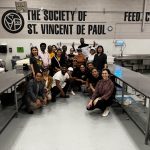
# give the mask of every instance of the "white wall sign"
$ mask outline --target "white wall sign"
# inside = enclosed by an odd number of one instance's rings
[[[27,12],[27,2],[25,1],[17,1],[19,2],[15,2],[16,10],[18,12],[22,13],[23,12]]]

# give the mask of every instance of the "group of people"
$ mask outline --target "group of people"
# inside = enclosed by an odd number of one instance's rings
[[[85,92],[89,94],[90,99],[87,105],[87,110],[92,110],[96,108],[100,108],[103,111],[102,116],[107,116],[109,113],[109,106],[112,104],[113,100],[114,91],[115,87],[113,82],[110,77],[111,77],[111,73],[107,67],[107,56],[104,52],[103,46],[100,45],[96,47],[89,47],[89,45],[85,43],[83,37],[80,40],[81,45],[79,45],[76,51],[73,44],[69,54],[67,54],[67,46],[63,44],[62,48],[58,48],[54,45],[50,45],[47,47],[45,43],[40,43],[40,50],[36,47],[31,47],[30,65],[33,77],[28,84],[25,100],[26,109],[28,113],[32,114],[34,111],[34,109],[42,107],[43,105],[47,105],[50,101],[55,102],[58,95],[62,98],[67,98],[71,97],[67,94],[70,92],[74,96],[76,91]]]

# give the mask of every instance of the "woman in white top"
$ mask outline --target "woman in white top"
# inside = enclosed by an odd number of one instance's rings
[[[90,50],[90,52],[88,56],[88,62],[93,62],[94,58],[96,52],[94,47],[93,46]]]

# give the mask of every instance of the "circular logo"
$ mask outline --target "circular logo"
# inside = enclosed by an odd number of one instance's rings
[[[1,21],[3,26],[5,30],[11,33],[17,33],[21,31],[23,29],[24,25],[24,20],[23,16],[19,13],[18,13],[14,10],[10,10],[8,11],[7,11],[3,14],[2,19]]]

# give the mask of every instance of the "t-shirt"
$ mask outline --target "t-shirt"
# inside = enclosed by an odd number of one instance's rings
[[[88,73],[79,71],[78,74],[77,78],[80,79],[84,80],[85,82],[87,79],[87,74]]]
[[[89,54],[88,57],[88,62],[93,62],[95,54],[93,55]]]
[[[73,70],[72,77],[78,77],[78,75],[79,71],[80,71],[78,67],[73,67]]]
[[[103,53],[104,54],[98,55],[100,54],[96,54],[94,57],[94,59],[93,63],[96,68],[101,72],[104,67],[104,64],[107,64],[107,55]]]
[[[79,46],[77,47],[80,48],[81,48],[89,46],[89,44],[86,44],[84,43]]]
[[[86,74],[87,72],[87,77],[88,79],[92,78],[92,74],[91,70],[87,69]]]
[[[103,77],[99,76],[96,78],[92,76],[93,77],[89,78],[89,83],[91,83],[93,87],[95,87],[98,81],[102,79],[102,78]]]
[[[68,54],[68,66],[71,67],[73,66],[73,59],[75,55],[73,54]]]
[[[35,74],[37,72],[41,72],[43,68],[42,63],[43,65],[43,62],[41,58],[41,57],[38,56],[37,58],[35,57],[31,57],[30,60],[30,64],[32,64],[34,69]]]
[[[79,48],[83,49],[82,50],[83,55],[86,57],[88,57],[89,53],[89,44],[86,44],[84,43],[79,46],[77,47]]]
[[[69,78],[68,72],[67,74],[66,72],[64,76],[61,71],[59,71],[55,73],[53,77],[53,79],[52,88],[56,86],[56,80],[59,80],[60,82],[61,89],[62,88],[64,88],[66,84],[65,80],[66,82],[66,79],[70,79]]]
[[[43,61],[43,65],[46,67],[51,64],[51,60],[49,56],[49,53],[47,52],[43,53],[42,51],[39,51],[39,55],[42,59]]]
[[[55,52],[54,54],[53,52],[49,54],[49,58],[51,59],[55,56]]]
[[[74,57],[77,61],[77,67],[81,67],[80,66],[85,64],[85,60],[86,60],[84,55],[82,54],[78,55],[77,55]]]

